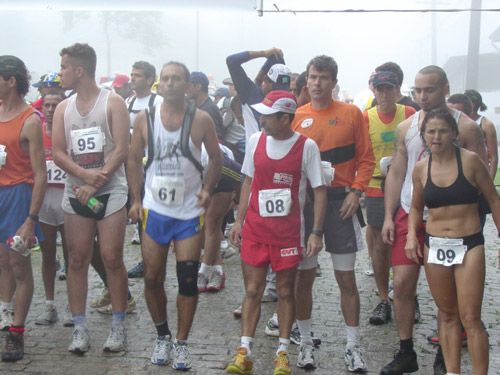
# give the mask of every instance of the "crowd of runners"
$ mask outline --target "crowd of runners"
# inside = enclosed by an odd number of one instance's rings
[[[64,326],[73,327],[67,351],[80,355],[88,352],[91,342],[86,315],[89,265],[94,268],[106,288],[89,306],[113,317],[103,349],[106,353],[127,351],[126,315],[137,308],[126,279],[143,277],[145,301],[158,336],[151,345],[151,363],[184,371],[192,368],[189,341],[199,293],[220,291],[226,287],[222,256],[229,240],[239,250],[244,288],[241,305],[233,313],[241,319],[241,341],[224,370],[232,374],[253,374],[253,344],[262,301],[277,301],[276,312],[267,321],[265,333],[278,338],[273,375],[292,374],[288,353],[291,341],[299,345],[297,367],[311,370],[319,366],[315,350],[322,343],[312,333],[313,287],[319,268],[318,253],[323,249],[330,254],[340,297],[345,342],[344,357],[347,370],[354,373],[404,374],[419,371],[418,358],[413,346],[413,326],[420,318],[416,283],[422,265],[436,306],[438,322],[435,374],[461,374],[460,348],[466,339],[474,374],[488,374],[489,342],[481,317],[485,275],[484,222],[489,213],[500,230],[500,201],[493,183],[498,165],[495,125],[479,113],[487,109],[479,92],[472,89],[451,95],[446,72],[436,65],[424,66],[415,76],[411,96],[402,95],[403,70],[393,61],[375,67],[367,82],[373,95],[360,107],[336,99],[338,66],[333,58],[322,54],[311,59],[301,74],[290,72],[280,48],[231,54],[226,60],[229,76],[215,89],[204,72],[190,72],[183,62],[171,61],[158,68],[143,60],[132,63],[130,76],[118,73],[109,85],[96,83],[97,54],[89,44],[76,43],[60,50],[60,70],[45,74],[35,83],[41,98],[30,104],[24,99],[31,85],[26,63],[11,55],[0,56],[0,275],[1,329],[7,332],[1,361],[14,362],[24,358],[24,332],[34,287],[30,251],[38,243],[42,252],[42,276],[47,306],[34,323],[49,326],[62,318]],[[367,323],[380,326],[395,318],[401,346],[382,369],[374,369],[364,358],[359,336],[360,302],[355,273],[356,254],[367,247],[379,299]],[[176,332],[171,332],[167,317],[165,283],[167,256],[174,257],[178,283]],[[137,225],[132,242],[141,244],[142,260],[127,272],[122,258],[127,222]],[[64,260],[59,277],[67,280],[67,306],[57,309],[54,299],[58,237],[62,243]],[[242,65],[253,59],[264,59],[256,76],[251,78]]]

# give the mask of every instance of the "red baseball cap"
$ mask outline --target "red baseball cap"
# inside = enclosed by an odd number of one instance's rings
[[[273,90],[268,93],[265,97],[261,103],[255,104],[251,106],[254,110],[260,113],[265,115],[272,114],[279,112],[289,113],[294,114],[296,110],[297,106],[296,98],[291,92],[283,90]]]
[[[127,75],[123,74],[116,74],[111,86],[113,87],[120,88],[121,88],[130,81],[129,77]]]

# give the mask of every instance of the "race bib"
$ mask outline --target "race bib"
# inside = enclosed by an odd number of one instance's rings
[[[171,206],[178,205],[182,205],[184,196],[185,186],[184,178],[181,176],[154,176],[152,182],[152,191],[155,201],[164,205]]]
[[[0,170],[6,163],[7,154],[6,150],[6,146],[0,144]]]
[[[47,176],[47,183],[50,184],[64,184],[66,180],[67,175],[65,171],[58,167],[53,160],[47,160],[46,162]]]
[[[103,151],[104,141],[104,137],[99,127],[86,128],[88,129],[73,130],[71,131],[72,149],[74,155],[79,155],[91,153],[97,153]]]
[[[281,217],[286,216],[290,213],[292,202],[291,193],[290,189],[268,189],[264,190],[260,190],[258,198],[259,206],[259,213],[261,217]]]
[[[468,246],[463,245],[463,239],[459,238],[449,238],[435,237],[429,236],[429,248],[428,263],[438,264],[445,266],[450,266],[458,264],[462,264]]]

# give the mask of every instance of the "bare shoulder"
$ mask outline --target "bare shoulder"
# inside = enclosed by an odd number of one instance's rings
[[[469,166],[473,168],[477,167],[484,164],[480,157],[478,156],[476,152],[471,151],[464,148],[460,148],[460,153],[462,161],[462,165],[465,167]]]
[[[470,118],[466,115],[462,113],[459,118],[458,123],[459,132],[472,130],[474,128],[478,128],[478,125]]]
[[[125,102],[123,98],[117,94],[113,92],[112,92],[109,94],[108,103],[111,107],[112,110],[118,108],[123,107],[121,108],[126,108],[126,106]]]
[[[20,136],[23,141],[27,140],[31,142],[34,138],[32,137],[41,137],[42,131],[42,122],[39,115],[35,112],[34,112],[26,118],[24,122]]]

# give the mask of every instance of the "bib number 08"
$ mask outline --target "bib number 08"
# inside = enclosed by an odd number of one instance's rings
[[[261,217],[279,217],[286,216],[290,213],[292,202],[290,189],[267,189],[265,190],[260,190],[258,198],[259,204],[259,212]]]

